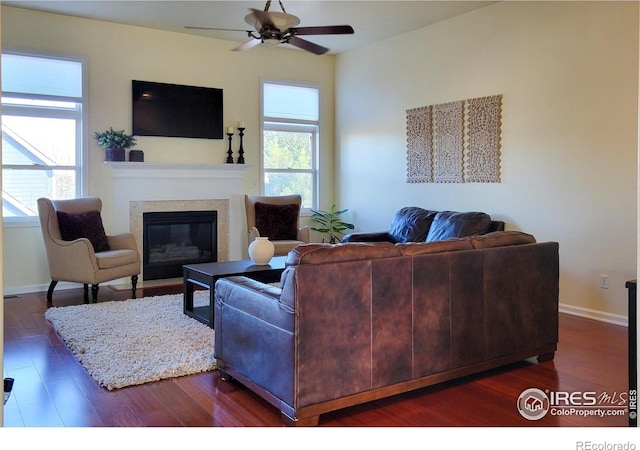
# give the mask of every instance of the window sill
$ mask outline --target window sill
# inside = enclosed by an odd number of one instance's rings
[[[20,218],[3,218],[3,228],[25,228],[40,227],[39,217],[35,216],[36,217]]]

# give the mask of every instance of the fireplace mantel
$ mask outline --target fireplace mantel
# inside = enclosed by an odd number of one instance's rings
[[[245,170],[248,166],[241,164],[193,164],[171,163],[133,162],[106,162],[104,163],[112,168],[114,178],[137,176],[145,177],[164,176],[169,172],[172,177],[185,178],[189,178],[205,176],[216,176],[226,178],[242,178]]]
[[[219,217],[219,226],[222,232],[228,236],[227,246],[229,259],[242,259],[244,205],[243,201],[244,183],[244,174],[248,166],[240,164],[184,164],[141,162],[106,162],[112,173],[113,209],[114,231],[125,231],[137,233],[136,217],[132,222],[130,212],[141,213],[140,203],[149,202],[155,209],[162,203],[187,208],[191,205],[214,204],[228,204],[228,214],[224,212],[228,217]]]

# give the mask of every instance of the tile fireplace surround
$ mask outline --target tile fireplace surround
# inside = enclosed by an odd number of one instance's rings
[[[142,213],[148,212],[217,210],[218,261],[242,259],[243,229],[244,231],[243,177],[246,166],[235,164],[178,164],[138,162],[107,162],[112,171],[113,213],[113,221],[114,231],[119,232],[129,231],[134,234],[141,255],[142,253]]]

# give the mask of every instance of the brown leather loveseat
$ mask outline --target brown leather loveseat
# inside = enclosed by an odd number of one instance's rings
[[[483,235],[434,242],[392,244],[387,242],[300,245],[289,253],[280,288],[241,277],[220,279],[215,286],[215,354],[220,375],[225,379],[234,378],[279,409],[286,423],[298,425],[316,425],[322,413],[434,384],[537,356],[541,360],[553,359],[558,339],[558,291],[559,271],[558,242],[537,243],[532,235],[515,231],[500,231]]]

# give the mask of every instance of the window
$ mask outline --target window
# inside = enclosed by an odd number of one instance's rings
[[[33,221],[37,216],[37,199],[41,197],[56,199],[74,198],[82,195],[82,181],[83,65],[81,61],[15,53],[3,53],[1,62],[2,76],[2,139],[3,189],[2,193],[3,217],[6,222]]]
[[[317,175],[316,170],[318,155],[319,115],[319,89],[314,86],[264,82],[262,88],[262,122],[263,126],[262,153],[262,192],[266,195],[283,195],[298,193],[302,198],[302,208],[315,208],[317,204]]]

